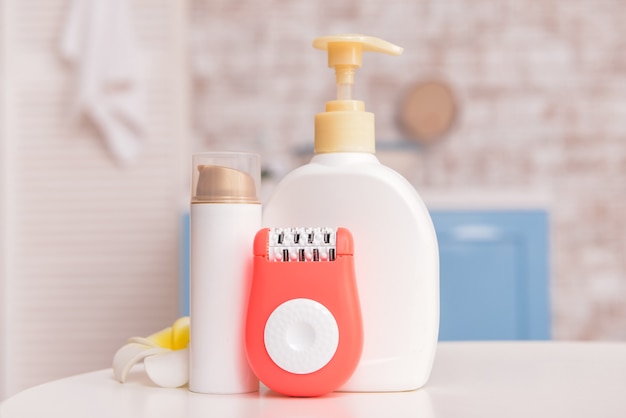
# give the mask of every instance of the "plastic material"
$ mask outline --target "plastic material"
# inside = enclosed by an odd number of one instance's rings
[[[316,154],[310,163],[291,172],[279,183],[264,210],[263,225],[281,227],[296,225],[340,225],[350,230],[354,238],[355,252],[355,270],[361,303],[364,331],[364,344],[361,360],[354,374],[340,389],[346,391],[401,391],[419,388],[426,383],[432,367],[438,333],[439,311],[439,271],[437,239],[429,213],[418,193],[407,180],[391,169],[382,165],[373,154],[373,128],[360,126],[360,121],[344,119],[363,112],[353,110],[330,111],[316,116]],[[367,50],[369,43],[348,35],[345,42],[342,37],[321,38],[319,45],[334,49],[336,44],[361,45]],[[364,136],[363,131],[372,131]]]
[[[260,188],[260,160],[258,155],[250,153],[226,152],[208,152],[193,155],[192,187],[191,203],[259,203],[258,192]]]
[[[272,261],[268,251],[269,229],[260,230],[255,239],[254,250],[254,272],[246,325],[246,351],[251,367],[262,382],[275,391],[292,396],[319,396],[334,390],[347,381],[357,366],[362,351],[363,339],[362,321],[354,269],[352,236],[348,230],[339,227],[336,237],[336,258],[332,261]]]
[[[272,361],[282,369],[288,372],[296,374],[307,374],[315,372],[327,365],[337,351],[339,339],[339,331],[337,323],[333,315],[323,304],[307,298],[296,298],[283,303],[272,312],[265,325],[264,332],[264,345]]]
[[[315,118],[315,153],[344,152],[374,152],[375,148],[374,123],[374,114],[365,111],[364,103],[353,99],[352,95],[355,70],[362,66],[362,52],[378,52],[393,55],[400,55],[404,49],[383,40],[363,35],[348,34],[322,37],[314,40],[313,47],[328,51],[328,66],[335,69],[337,88],[337,100],[327,102],[325,112],[317,114]]]
[[[261,206],[258,202],[255,178],[260,178],[258,156],[251,154],[220,153],[194,156],[194,187],[192,191],[191,218],[190,336],[189,389],[194,392],[221,394],[245,393],[258,390],[258,382],[247,363],[244,345],[245,316],[251,278],[252,258],[252,243],[261,223]],[[248,167],[253,172],[243,172],[244,167]]]

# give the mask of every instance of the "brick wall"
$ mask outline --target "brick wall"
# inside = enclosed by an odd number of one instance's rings
[[[626,3],[616,0],[537,0],[517,1],[451,0],[382,0],[297,2],[293,1],[238,1],[192,0],[195,125],[198,136],[197,149],[253,149],[262,153],[266,162],[280,173],[293,163],[292,150],[312,144],[313,117],[334,94],[333,74],[325,65],[325,54],[310,47],[312,38],[331,33],[367,33],[406,47],[402,57],[366,55],[364,68],[358,72],[356,94],[377,117],[377,136],[381,141],[404,137],[397,123],[398,106],[407,88],[417,81],[433,78],[446,80],[456,92],[460,108],[458,121],[448,137],[416,156],[418,169],[411,178],[417,187],[456,191],[472,188],[484,190],[542,189],[552,196],[552,298],[555,339],[626,339],[626,27],[621,20],[626,14]]]

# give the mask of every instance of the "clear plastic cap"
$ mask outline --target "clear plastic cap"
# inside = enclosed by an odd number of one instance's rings
[[[261,181],[260,158],[258,154],[238,152],[207,152],[192,155],[192,180],[191,203],[260,203],[258,196]]]

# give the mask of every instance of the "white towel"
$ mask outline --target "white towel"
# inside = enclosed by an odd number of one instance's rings
[[[120,163],[127,164],[135,160],[142,146],[145,127],[137,44],[133,32],[128,0],[72,0],[61,38],[60,48],[62,56],[74,66],[76,94],[72,111],[73,118],[86,116],[95,124],[112,154]]]

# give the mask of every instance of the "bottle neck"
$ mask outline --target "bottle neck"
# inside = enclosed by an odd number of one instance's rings
[[[313,156],[311,163],[319,164],[329,166],[336,166],[354,164],[360,164],[367,163],[380,164],[379,160],[373,153],[361,152],[338,152],[334,153],[320,153]]]
[[[366,112],[363,101],[349,100],[337,100],[326,103],[326,111],[316,114],[315,119],[315,153],[350,153],[355,152],[374,153],[375,149],[374,120],[374,113]]]

